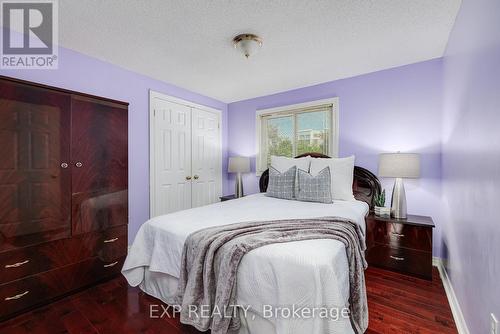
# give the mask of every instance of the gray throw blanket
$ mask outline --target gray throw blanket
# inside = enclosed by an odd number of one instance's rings
[[[250,251],[259,247],[270,244],[312,239],[334,239],[344,243],[349,266],[350,296],[349,300],[350,318],[355,333],[364,333],[368,326],[368,310],[364,274],[367,265],[364,256],[365,245],[362,230],[357,224],[343,218],[333,217],[320,218],[239,223],[202,229],[189,235],[185,243],[182,256],[177,301],[182,307],[180,313],[180,321],[193,326],[202,331],[211,329],[213,334],[236,333],[240,326],[239,315],[204,317],[193,315],[189,308],[199,310],[204,306],[211,310],[225,310],[229,306],[236,305],[236,277],[239,264],[243,256]]]

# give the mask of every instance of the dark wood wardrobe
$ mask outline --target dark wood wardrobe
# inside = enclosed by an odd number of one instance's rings
[[[0,77],[0,321],[23,311],[120,273],[127,250],[128,192],[128,103],[121,102],[4,77]]]

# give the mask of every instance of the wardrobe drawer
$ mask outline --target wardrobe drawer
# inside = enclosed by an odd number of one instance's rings
[[[56,285],[52,287],[45,283],[49,278],[47,273],[43,274],[32,276],[6,284],[0,285],[0,319],[3,319],[10,314],[13,314],[31,306],[44,302],[60,293],[63,289],[64,284]]]
[[[369,264],[375,266],[393,270],[427,279],[432,279],[432,252],[425,252],[403,248],[394,248],[386,245],[378,244],[366,250],[366,259]]]
[[[45,258],[41,253],[38,254],[26,251],[27,252],[9,252],[9,254],[1,254],[0,259],[0,284],[8,282],[37,273],[49,270],[51,268],[50,259]],[[7,255],[9,256],[2,256]]]
[[[34,306],[43,304],[55,298],[77,289],[81,288],[101,280],[115,275],[119,273],[123,265],[124,257],[119,258],[112,262],[106,262],[96,257],[81,262],[21,279],[5,284],[0,285],[0,320],[3,320],[23,310]]]
[[[104,261],[111,261],[127,255],[128,245],[128,234],[127,236],[128,226],[126,225],[113,228],[109,229],[100,233],[97,242],[95,249],[95,253],[93,255],[98,257]]]
[[[35,274],[58,268],[90,258],[97,257],[104,261],[111,261],[127,254],[127,226],[125,225],[103,231],[55,241],[11,251],[0,253],[0,284],[5,283]]]
[[[20,249],[13,251],[4,252],[0,253],[0,284],[12,281],[21,278],[67,265],[72,263],[72,256],[67,247],[77,240],[68,239],[56,240],[58,241],[49,242],[39,245]]]
[[[432,228],[417,226],[406,224],[395,223],[374,219],[367,219],[367,231],[369,231],[367,242],[368,246],[375,243],[382,244],[395,248],[406,248],[428,252],[432,252]]]

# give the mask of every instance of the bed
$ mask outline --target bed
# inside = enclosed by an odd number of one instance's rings
[[[254,250],[243,257],[237,271],[237,304],[249,307],[246,317],[242,317],[241,334],[284,333],[354,333],[348,318],[339,315],[336,320],[313,317],[294,317],[279,312],[279,307],[290,310],[292,306],[313,308],[323,306],[340,310],[348,306],[349,290],[348,265],[344,247],[339,241],[319,239],[267,245]],[[353,189],[356,201],[336,201],[332,204],[303,202],[278,199],[265,196],[268,180],[267,171],[260,178],[260,193],[229,201],[222,202],[153,218],[142,225],[132,245],[122,271],[130,285],[137,286],[146,293],[159,299],[168,304],[172,304],[177,287],[183,244],[189,234],[205,227],[223,225],[239,222],[336,216],[351,219],[365,229],[365,217],[373,203],[373,198],[380,190],[380,184],[372,173],[360,167],[355,167]],[[265,305],[274,305],[271,312]],[[327,157],[322,155],[311,154],[315,157]]]

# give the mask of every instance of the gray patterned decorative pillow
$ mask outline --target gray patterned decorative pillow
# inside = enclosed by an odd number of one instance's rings
[[[294,198],[295,183],[296,175],[296,167],[294,166],[282,173],[277,170],[271,166],[269,169],[269,180],[266,195],[267,196],[284,199],[288,199],[290,200]]]
[[[322,170],[315,176],[314,176],[300,169],[298,171],[298,191],[296,195],[296,199],[300,201],[304,201],[326,203],[332,203],[331,184],[331,180],[330,169],[331,168],[327,167]]]

